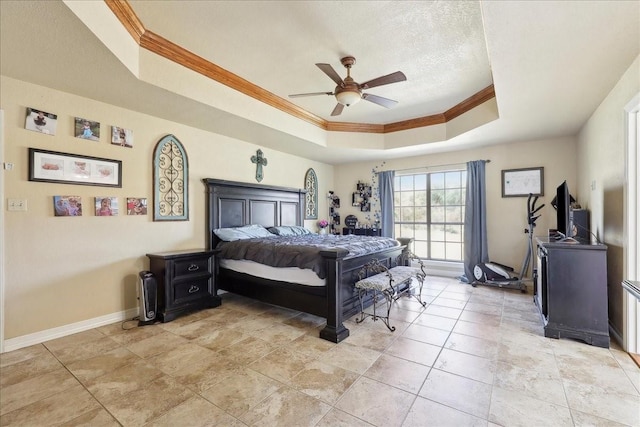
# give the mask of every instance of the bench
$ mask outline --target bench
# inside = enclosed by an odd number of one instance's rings
[[[389,318],[392,303],[405,294],[415,297],[424,308],[427,304],[421,300],[422,289],[426,275],[423,262],[410,252],[399,257],[397,265],[389,269],[375,259],[364,265],[358,274],[359,280],[355,283],[358,293],[361,310],[361,316],[355,321],[359,323],[363,322],[366,316],[371,316],[374,321],[380,319],[392,333],[396,328],[390,325]],[[363,296],[373,291],[373,314],[364,312]],[[377,315],[377,303],[381,296],[386,300],[386,316]],[[417,294],[412,292],[411,283],[415,277],[419,284],[419,290]],[[420,267],[415,267],[399,264],[408,263],[413,260],[417,261]],[[407,284],[406,290],[400,292],[402,284]]]

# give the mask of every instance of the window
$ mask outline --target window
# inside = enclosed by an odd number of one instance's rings
[[[466,169],[453,171],[396,175],[394,183],[394,211],[395,235],[401,237],[410,237],[414,239],[413,246],[414,253],[421,258],[445,261],[463,261],[463,240],[465,199],[466,195]]]

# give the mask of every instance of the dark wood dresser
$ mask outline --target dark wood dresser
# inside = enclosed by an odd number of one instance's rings
[[[382,236],[381,231],[383,231],[379,228],[353,228],[343,227],[343,235],[347,235],[351,234],[355,235],[374,236]]]
[[[193,310],[216,307],[222,303],[215,287],[214,262],[214,252],[209,250],[186,250],[157,253],[146,254],[150,261],[150,270],[156,278],[158,286],[158,314],[160,321],[165,322],[171,321],[179,315]]]

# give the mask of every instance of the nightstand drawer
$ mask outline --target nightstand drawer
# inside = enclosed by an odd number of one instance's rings
[[[183,260],[175,261],[174,266],[174,277],[178,278],[182,276],[186,276],[190,275],[208,273],[210,272],[209,267],[210,257],[206,257],[198,258],[193,257],[193,258]]]
[[[210,280],[206,278],[205,279],[195,280],[174,284],[174,304],[186,301],[190,299],[198,299],[209,294],[210,294],[209,286]]]

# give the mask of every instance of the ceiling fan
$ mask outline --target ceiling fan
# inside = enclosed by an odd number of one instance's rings
[[[385,85],[402,81],[406,81],[406,77],[403,73],[399,71],[367,81],[361,84],[354,81],[350,75],[350,70],[356,61],[354,57],[348,56],[341,59],[341,62],[347,70],[347,77],[343,80],[330,64],[319,63],[315,64],[338,85],[333,92],[322,92],[295,94],[288,96],[291,98],[321,95],[328,95],[335,96],[338,103],[332,112],[330,116],[337,116],[342,113],[344,106],[349,106],[358,102],[363,99],[382,106],[386,108],[391,108],[399,102],[387,98],[362,92],[364,90],[379,86]]]

